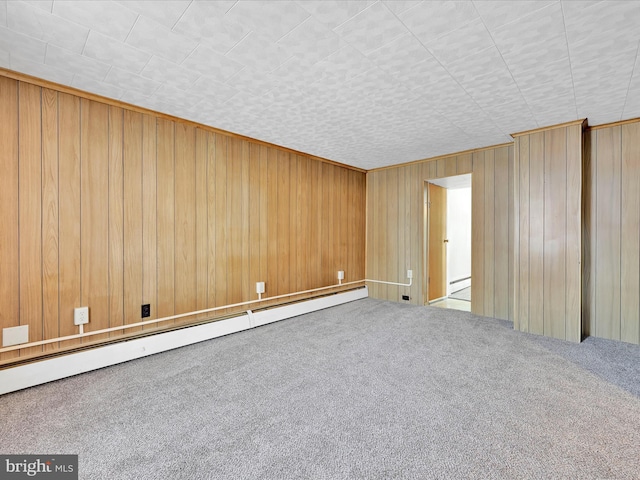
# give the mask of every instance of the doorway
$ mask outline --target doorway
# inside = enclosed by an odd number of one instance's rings
[[[470,311],[471,307],[471,174],[436,179],[425,182],[425,256],[427,260],[425,286],[425,303],[434,306]]]

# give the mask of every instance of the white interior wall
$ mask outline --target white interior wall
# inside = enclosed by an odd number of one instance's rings
[[[447,189],[447,236],[448,240],[447,261],[447,295],[470,285],[470,279],[451,284],[452,281],[471,276],[471,187]]]

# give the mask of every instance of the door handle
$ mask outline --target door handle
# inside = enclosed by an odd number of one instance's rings
[[[446,239],[445,238],[444,243],[448,243],[449,241],[450,240]]]

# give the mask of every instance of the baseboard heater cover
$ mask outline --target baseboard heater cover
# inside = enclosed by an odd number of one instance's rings
[[[0,395],[125,362],[249,329],[368,297],[368,287],[322,297],[253,313],[249,311],[243,315],[227,319],[109,345],[89,350],[6,369],[0,371]]]

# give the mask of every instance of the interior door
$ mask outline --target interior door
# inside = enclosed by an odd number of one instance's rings
[[[447,296],[446,281],[446,256],[447,250],[446,246],[447,240],[446,236],[447,192],[445,188],[429,183],[428,184],[428,201],[427,205],[428,211],[428,302]]]

